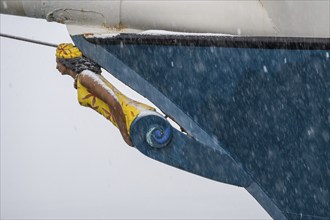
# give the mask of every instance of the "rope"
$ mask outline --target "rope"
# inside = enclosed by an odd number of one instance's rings
[[[12,39],[16,40],[23,41],[36,44],[52,47],[58,48],[56,47],[59,45],[55,44],[54,44],[46,42],[35,40],[30,39],[16,36],[0,33],[0,37],[3,37]]]

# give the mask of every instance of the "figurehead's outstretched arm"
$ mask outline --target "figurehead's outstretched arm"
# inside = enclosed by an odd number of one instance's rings
[[[83,56],[79,49],[70,44],[62,44],[58,46],[56,54],[57,68],[63,75],[69,75],[76,80],[74,86],[77,90],[79,103],[84,106],[89,107],[100,113],[107,119],[111,121],[120,131],[125,141],[128,145],[132,146],[132,142],[129,134],[130,126],[134,120],[142,111],[149,110],[155,110],[151,107],[130,99],[121,93],[100,74],[101,70],[100,66],[91,60]]]
[[[82,74],[78,75],[77,79],[81,85],[85,87],[95,98],[94,99],[98,98],[99,99],[105,103],[106,103],[108,108],[109,108],[109,114],[111,111],[112,115],[112,120],[116,125],[120,131],[125,141],[128,145],[132,146],[132,142],[130,138],[128,129],[126,125],[126,119],[121,106],[118,99],[117,100],[113,93],[112,95],[109,91],[109,90],[97,84],[94,78],[92,78],[89,73],[87,76],[83,70]],[[93,108],[93,99],[91,105],[86,105],[89,107]],[[80,104],[83,105],[83,102],[80,101]],[[84,97],[80,97],[83,99],[84,99]],[[94,106],[96,104],[96,100],[95,102]],[[78,92],[79,94],[79,89],[78,88]],[[81,98],[79,97],[78,93],[78,98]]]

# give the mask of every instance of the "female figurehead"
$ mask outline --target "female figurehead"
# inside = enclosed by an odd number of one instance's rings
[[[126,143],[132,147],[132,142],[130,136],[130,127],[135,118],[143,111],[154,111],[155,109],[151,107],[133,100],[127,97],[120,92],[101,75],[101,69],[99,65],[83,55],[79,49],[71,44],[60,44],[57,49],[56,54],[57,69],[64,75],[70,75],[74,80],[74,86],[77,90],[79,103],[83,106],[92,108],[114,124],[119,130]]]

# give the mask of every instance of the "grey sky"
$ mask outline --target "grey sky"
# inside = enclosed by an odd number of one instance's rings
[[[119,132],[112,124],[90,109],[79,106],[72,80],[68,77],[61,76],[55,67],[55,48],[51,48],[13,40],[1,38],[1,219],[11,219],[82,218],[86,219],[133,218],[204,218],[241,219],[271,218],[245,189],[213,181],[170,167],[148,158],[124,143]],[[40,20],[7,16],[1,15],[1,32],[56,43],[71,41],[65,26]],[[128,96],[139,100],[143,99],[105,72],[106,77]]]

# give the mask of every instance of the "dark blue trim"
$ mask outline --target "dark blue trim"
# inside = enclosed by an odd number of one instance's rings
[[[251,37],[233,36],[189,35],[154,35],[132,34],[121,34],[117,36],[109,38],[87,38],[88,41],[95,44],[103,44],[114,45],[118,44],[135,45],[151,45],[174,46],[215,47],[247,48],[270,49],[302,50],[330,50],[330,38],[320,38],[276,37]]]

